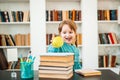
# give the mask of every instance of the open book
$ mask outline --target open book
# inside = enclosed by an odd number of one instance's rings
[[[101,71],[100,71],[93,69],[82,69],[80,70],[76,70],[75,72],[84,76],[90,76],[101,75]]]

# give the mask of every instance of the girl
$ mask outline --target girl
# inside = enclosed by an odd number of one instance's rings
[[[74,53],[74,67],[73,65],[74,70],[79,69],[81,69],[81,65],[79,61],[79,49],[74,45],[75,43],[76,37],[77,27],[75,23],[71,20],[66,20],[62,21],[59,25],[58,30],[59,34],[62,38],[64,42],[62,46],[58,48],[56,48],[51,45],[49,45],[48,50],[48,52],[63,52]]]

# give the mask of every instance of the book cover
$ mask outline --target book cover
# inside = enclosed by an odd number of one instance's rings
[[[84,76],[90,76],[101,75],[101,71],[100,71],[93,69],[82,69],[80,70],[76,70],[75,72]]]
[[[69,62],[74,60],[74,58],[73,53],[42,53],[44,54],[40,54],[40,61],[46,61],[59,62]]]

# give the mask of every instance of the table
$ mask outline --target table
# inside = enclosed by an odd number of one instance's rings
[[[119,75],[108,69],[104,69],[99,71],[103,72],[102,73],[102,75],[98,76],[85,77],[80,75],[76,73],[74,73],[73,77],[68,80],[120,80],[120,75]],[[4,71],[0,71],[0,80],[62,80],[60,79],[50,79],[46,78],[48,79],[44,78],[39,78],[38,75],[38,71],[34,71],[34,78],[32,79],[21,79],[20,76],[20,71],[15,71],[17,74],[17,78],[11,78],[11,71],[7,71],[3,70]]]

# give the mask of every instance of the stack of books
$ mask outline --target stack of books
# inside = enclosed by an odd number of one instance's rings
[[[54,78],[67,79],[71,78],[73,75],[73,69],[74,61],[74,57],[73,53],[44,53],[46,54],[41,54],[40,56],[40,60],[39,73],[39,77],[44,78]]]

